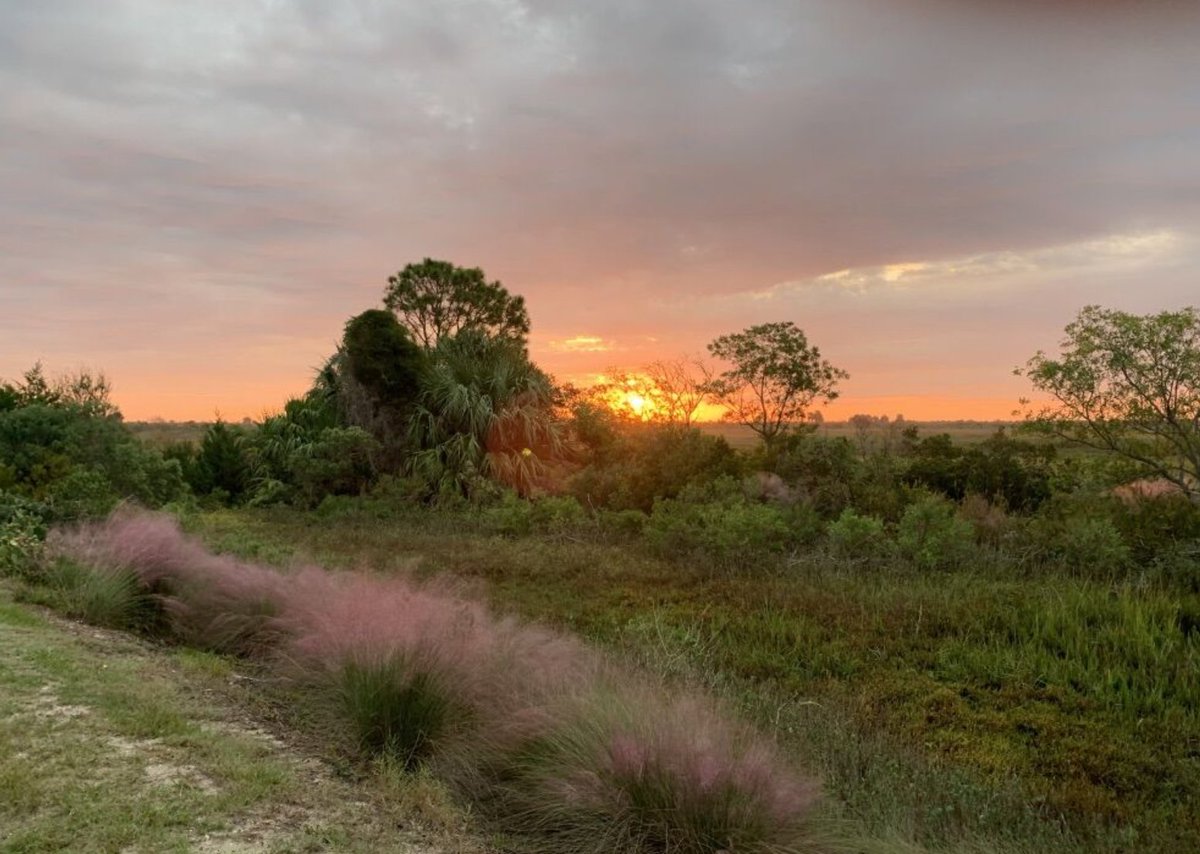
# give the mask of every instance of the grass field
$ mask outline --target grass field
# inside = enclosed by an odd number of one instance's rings
[[[956,444],[969,446],[987,440],[1003,427],[1010,432],[1021,422],[931,421],[927,422],[909,421],[905,425],[917,428],[921,437],[948,433]],[[761,441],[751,429],[743,425],[718,422],[705,422],[697,425],[703,432],[721,436],[734,448],[744,450],[756,447]],[[841,438],[855,440],[857,430],[848,422],[830,422],[823,423],[818,429],[816,435],[827,438]]]
[[[0,580],[0,853],[35,852],[198,852],[212,854],[271,852],[480,852],[486,849],[462,829],[463,821],[428,780],[408,778],[384,766],[368,773],[367,785],[355,785],[318,754],[281,739],[262,710],[260,692],[247,689],[254,677],[240,674],[228,660],[196,651],[158,647],[124,634],[73,623],[13,601],[13,588]]]
[[[997,568],[945,573],[905,570],[865,572],[813,556],[799,558],[783,573],[715,575],[651,557],[637,546],[567,538],[502,539],[484,534],[465,516],[410,511],[384,515],[348,511],[329,518],[281,510],[269,512],[223,512],[196,517],[191,523],[215,546],[278,562],[305,556],[335,566],[450,574],[468,580],[500,607],[576,631],[656,672],[668,683],[698,683],[730,699],[821,775],[850,838],[893,850],[1084,851],[1187,851],[1200,846],[1200,635],[1200,598],[1055,576],[1022,578]]]

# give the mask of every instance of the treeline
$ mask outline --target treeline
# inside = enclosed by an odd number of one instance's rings
[[[530,360],[526,345],[530,324],[524,302],[478,270],[427,259],[390,277],[382,309],[370,309],[347,321],[341,342],[304,395],[254,426],[213,423],[198,444],[176,443],[154,450],[133,440],[108,397],[108,382],[87,372],[51,381],[37,366],[20,381],[0,386],[0,524],[40,524],[103,515],[125,500],[156,508],[173,503],[262,507],[280,504],[327,510],[351,498],[382,509],[416,505],[476,512],[481,523],[501,534],[574,531],[637,536],[660,552],[718,565],[761,566],[819,548],[847,561],[870,564],[908,560],[932,568],[998,559],[1025,567],[1051,562],[1092,574],[1151,573],[1197,585],[1194,563],[1200,544],[1200,513],[1189,499],[1188,445],[1196,430],[1183,425],[1175,449],[1115,442],[1157,426],[1131,407],[1120,417],[1094,340],[1119,341],[1121,329],[1142,352],[1159,347],[1159,373],[1171,369],[1167,342],[1178,342],[1189,312],[1140,318],[1088,309],[1068,332],[1091,341],[1082,367],[1076,347],[1057,362],[1039,353],[1028,369],[1033,379],[1065,401],[1108,389],[1107,454],[1060,454],[1055,444],[1001,432],[967,448],[942,435],[924,436],[900,419],[855,415],[853,438],[827,438],[814,431],[813,405],[836,397],[845,372],[831,365],[792,323],[768,323],[716,339],[708,349],[730,367],[719,375],[700,360],[661,361],[590,390],[559,386]],[[706,401],[716,401],[763,440],[753,451],[739,451],[694,427],[694,415]],[[1152,501],[1114,495],[1113,486],[1161,472],[1171,494]],[[1173,388],[1187,390],[1194,351],[1182,348]],[[1087,422],[1081,418],[1037,421],[1061,436]],[[1174,398],[1164,405],[1175,414],[1188,403]]]

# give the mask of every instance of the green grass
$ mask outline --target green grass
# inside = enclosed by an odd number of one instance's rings
[[[366,514],[324,519],[288,511],[211,514],[193,522],[218,547],[261,554],[287,548],[328,564],[451,573],[477,582],[498,605],[578,632],[657,670],[665,680],[695,681],[723,695],[775,733],[800,760],[822,773],[835,810],[853,837],[893,846],[918,845],[937,850],[1071,851],[1190,850],[1200,845],[1200,653],[1200,639],[1186,615],[1200,613],[1196,595],[1105,584],[1052,574],[1024,578],[985,566],[946,572],[888,569],[868,571],[809,555],[784,573],[715,575],[651,557],[644,549],[560,538],[506,540],[486,535],[466,517],[402,512],[385,520]]]
[[[415,851],[478,852],[484,849],[469,836],[463,817],[437,785],[424,776],[399,779],[386,766],[357,772],[363,786],[338,779],[319,761],[296,752],[264,733],[231,683],[236,671],[232,660],[201,652],[160,648],[121,634],[68,623],[13,601],[13,583],[0,581],[0,852],[182,852],[195,851],[336,852]]]

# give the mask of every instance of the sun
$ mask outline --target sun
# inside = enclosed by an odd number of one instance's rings
[[[625,396],[625,402],[635,415],[641,417],[647,404],[646,399],[641,395],[635,392],[628,392]]]

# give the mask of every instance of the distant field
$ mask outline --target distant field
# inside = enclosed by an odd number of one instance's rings
[[[181,422],[159,421],[135,421],[126,423],[133,434],[147,444],[160,447],[165,445],[182,442],[190,442],[199,443],[210,423],[193,421]]]
[[[909,421],[906,426],[917,426],[921,437],[946,433],[957,443],[968,445],[986,440],[1000,428],[1013,429],[1021,422],[929,421],[925,422]],[[180,442],[200,442],[209,422],[195,422],[145,421],[141,422],[128,422],[128,426],[137,437],[146,443],[157,446]],[[753,447],[758,440],[755,433],[744,425],[716,422],[707,422],[696,425],[704,432],[724,437],[733,448],[743,449]],[[827,422],[818,428],[818,435],[830,438],[853,438],[856,430],[847,422]]]
[[[1011,432],[1022,422],[1006,421],[979,422],[975,421],[907,421],[904,426],[916,426],[921,437],[948,433],[955,443],[967,445],[985,441],[1003,427]],[[715,435],[723,436],[732,447],[742,449],[753,447],[758,440],[756,434],[749,428],[742,425],[717,422],[705,422],[697,425],[702,431]],[[817,429],[817,435],[829,438],[854,438],[856,429],[847,422],[826,422]]]

